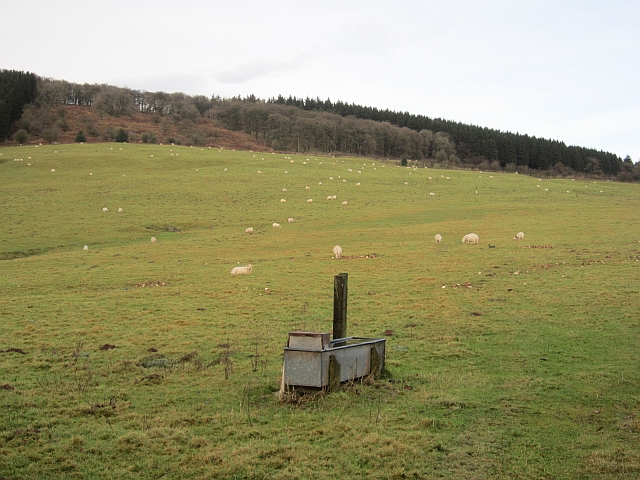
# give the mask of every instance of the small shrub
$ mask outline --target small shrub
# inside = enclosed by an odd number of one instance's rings
[[[30,137],[28,132],[24,129],[20,129],[14,134],[13,138],[15,142],[22,145],[28,143]]]
[[[147,132],[142,134],[141,139],[143,143],[154,144],[158,143],[157,142],[157,135],[153,132]]]
[[[181,145],[181,140],[178,138],[171,136],[166,139],[166,143],[170,144]]]
[[[84,133],[81,129],[77,134],[75,138],[75,142],[79,143],[87,141]]]
[[[402,157],[401,162],[401,166],[407,166],[407,159],[406,157]]]
[[[57,126],[63,131],[66,132],[70,130],[72,128],[71,127],[67,118],[62,118],[57,122]]]
[[[129,136],[127,132],[122,128],[120,128],[117,132],[115,136],[115,141],[121,143],[125,143],[129,140]]]
[[[51,144],[59,139],[60,133],[60,132],[59,128],[55,127],[50,127],[52,128],[47,128],[42,130],[42,137],[46,140],[50,142]]]

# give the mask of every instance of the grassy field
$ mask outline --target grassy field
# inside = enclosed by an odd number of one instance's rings
[[[316,157],[166,146],[101,144],[0,148],[0,478],[640,478],[640,186],[588,180],[540,180],[523,175],[406,168],[369,159]],[[330,331],[335,273],[349,272],[349,335],[379,337],[387,332],[387,373],[373,385],[352,385],[335,394],[302,398],[295,404],[278,402],[283,347],[290,330]],[[231,268],[252,263],[251,276],[230,276]],[[478,233],[480,245],[461,244],[463,234]],[[342,246],[344,259],[331,258],[336,243]],[[518,231],[525,231],[524,241],[511,240]],[[435,246],[434,234],[443,235],[442,245]]]

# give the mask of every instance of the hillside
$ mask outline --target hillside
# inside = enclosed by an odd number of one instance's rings
[[[39,142],[70,142],[85,139],[91,142],[115,140],[118,129],[124,129],[129,143],[170,143],[198,146],[211,146],[252,150],[256,149],[308,154],[350,155],[411,160],[447,168],[471,168],[483,170],[529,173],[549,177],[583,176],[630,181],[640,180],[640,165],[634,165],[628,155],[624,160],[610,152],[566,144],[561,141],[508,132],[437,118],[340,102],[278,97],[265,100],[253,96],[225,98],[200,95],[192,96],[181,93],[150,92],[106,85],[78,84],[3,70],[0,74],[0,102],[11,107],[11,115],[0,116],[0,138],[11,138],[15,144]],[[24,107],[24,113],[16,121],[16,116]],[[75,137],[81,129],[84,135]]]
[[[156,143],[173,143],[190,145],[194,134],[198,134],[200,140],[196,143],[202,146],[222,147],[227,149],[250,150],[265,149],[262,144],[243,132],[234,132],[220,126],[213,120],[202,118],[187,127],[170,118],[165,118],[160,121],[151,116],[138,112],[133,112],[127,116],[119,117],[103,114],[95,108],[88,106],[61,105],[54,107],[43,107],[43,111],[33,108],[27,108],[21,120],[21,124],[47,123],[43,118],[48,118],[53,124],[64,125],[64,129],[58,128],[58,137],[54,142],[61,143],[74,143],[77,132],[83,131],[87,139],[85,143],[98,143],[113,140],[118,129],[123,128],[129,133],[131,143],[142,143],[142,136],[151,132],[156,135]],[[30,137],[29,144],[48,143],[44,127],[39,134]]]

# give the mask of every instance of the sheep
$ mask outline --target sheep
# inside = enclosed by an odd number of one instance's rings
[[[247,266],[235,267],[231,270],[231,274],[233,275],[240,274],[245,274],[250,275],[252,271],[252,266],[253,265],[249,264]]]
[[[462,239],[462,243],[477,244],[479,243],[479,238],[477,234],[473,233],[465,235]]]
[[[318,182],[318,185],[322,185],[322,182]]]
[[[348,205],[347,201],[343,201],[342,204],[343,206],[347,206]]]
[[[308,186],[305,187],[306,191],[310,191],[310,187]]]
[[[288,189],[284,188],[283,187],[282,192],[287,192],[287,190]]]
[[[430,191],[430,196],[435,196],[435,193],[431,192]]]
[[[333,180],[333,177],[329,177],[329,180]]]
[[[157,243],[157,239],[155,237],[151,237],[151,243]]]
[[[55,169],[51,169],[51,173],[55,173]]]
[[[85,245],[83,248],[84,251],[87,251],[89,249],[88,245]]]
[[[432,177],[430,176],[428,176],[428,180],[432,180]]]
[[[520,240],[524,239],[524,232],[519,232],[512,238],[515,240]]]
[[[435,236],[435,240],[436,244],[440,244],[442,240],[442,236],[440,234],[436,234]]]
[[[254,231],[253,227],[249,227],[245,229],[245,233],[248,234],[253,234]]]
[[[290,217],[287,220],[289,224],[294,223],[294,218]]]
[[[312,199],[308,199],[307,202],[308,203],[312,203],[313,200]]]
[[[282,226],[278,223],[273,223],[272,226],[274,229],[280,229],[281,227]]]
[[[280,199],[280,203],[286,203],[286,200],[284,199]]]
[[[339,245],[335,245],[337,246],[334,246],[333,251],[334,254],[336,259],[339,259],[342,253],[342,249]]]
[[[105,213],[109,211],[108,208],[105,207],[101,210]]]
[[[332,200],[336,200],[337,196],[335,195],[333,195],[332,198]]]
[[[327,200],[331,200],[334,198],[331,196],[327,196],[326,200],[327,198]]]
[[[122,208],[118,208],[118,212],[117,210],[118,213],[123,213],[123,209]]]
[[[356,183],[356,186],[360,186],[360,183]]]
[[[343,179],[343,183],[347,183],[347,180],[345,179]]]

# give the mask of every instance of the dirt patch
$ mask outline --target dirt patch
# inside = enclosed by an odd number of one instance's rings
[[[382,256],[376,253],[371,253],[371,254],[356,256],[355,255],[351,256],[342,256],[338,259],[342,260],[359,259],[363,259],[378,258]]]
[[[15,390],[15,387],[14,387],[9,384],[3,384],[5,385],[0,385],[0,390]]]
[[[150,348],[146,351],[152,353],[158,352],[158,349],[157,349],[153,347]]]
[[[26,352],[19,348],[10,348],[6,350],[0,350],[0,353],[13,353],[26,354]]]
[[[383,333],[384,336],[393,336],[394,334],[394,330],[393,330],[387,329],[389,330],[385,330]]]
[[[106,343],[108,344],[105,344],[98,348],[103,351],[114,349],[117,347],[114,345],[110,344]]]
[[[181,363],[188,362],[192,360],[197,356],[197,351],[196,353],[195,351],[185,355],[179,359],[180,364]]]
[[[529,246],[524,246],[520,248],[537,249],[549,249],[553,248],[553,245],[527,245]]]
[[[143,282],[137,282],[136,287],[144,288],[145,287],[162,287],[167,286],[167,282],[157,281],[158,282],[150,281],[147,281]]]

